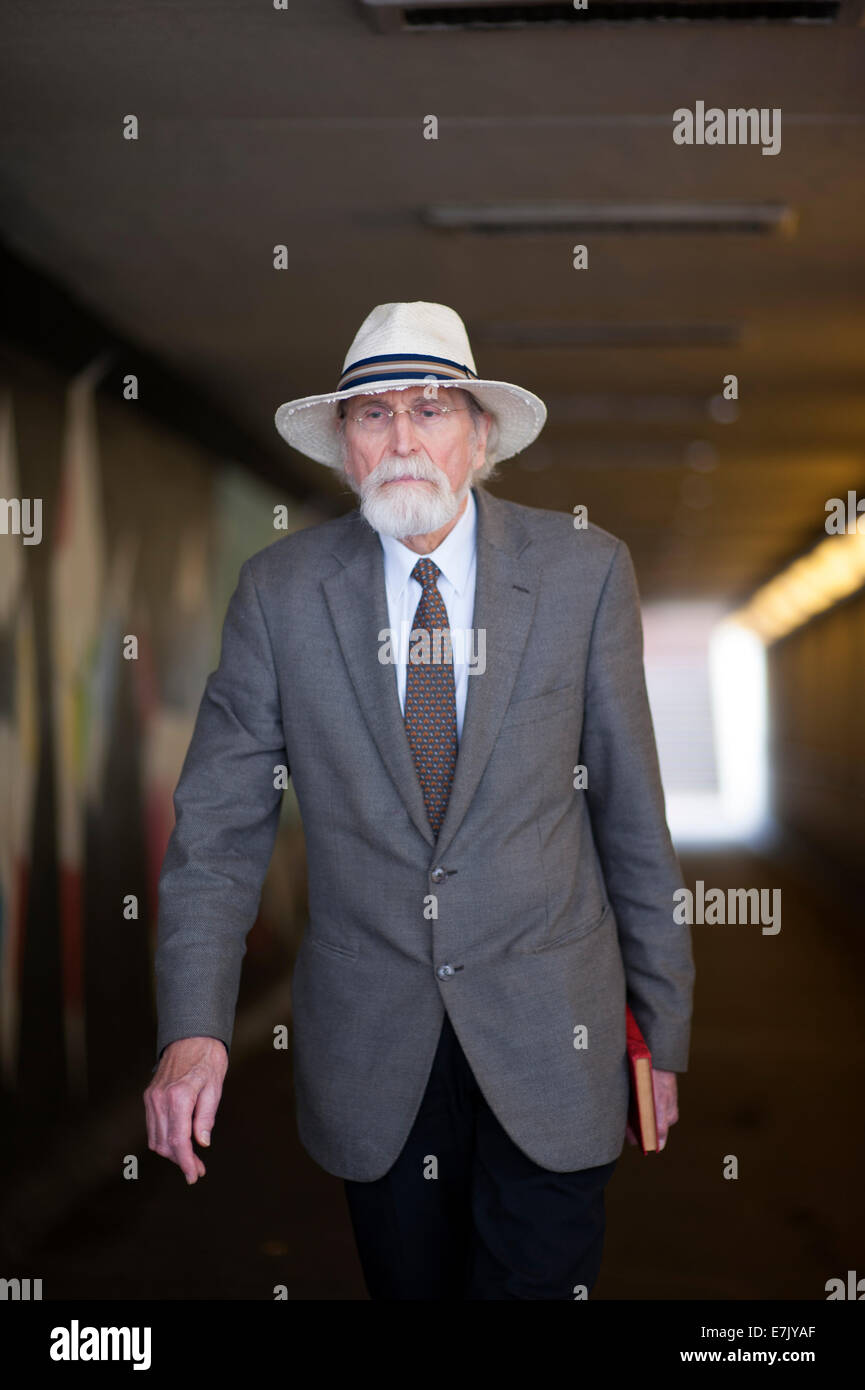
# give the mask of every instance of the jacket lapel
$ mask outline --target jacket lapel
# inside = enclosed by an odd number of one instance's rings
[[[334,627],[362,714],[393,782],[404,801],[411,820],[432,846],[435,842],[409,746],[399,702],[395,665],[378,660],[389,621],[384,575],[383,554],[379,538],[358,511],[352,516],[356,524],[341,538],[335,552],[344,567],[322,582]]]
[[[522,656],[537,601],[538,577],[536,566],[519,556],[529,543],[528,533],[508,504],[475,487],[478,511],[476,588],[473,627],[486,632],[486,669],[468,677],[467,701],[452,790],[437,842],[432,832],[407,738],[398,696],[395,667],[378,659],[389,622],[380,539],[357,512],[354,525],[340,538],[334,550],[343,567],[323,582],[326,600],[361,711],[394,784],[415,826],[440,857],[448,848],[468,810],[494,746]]]
[[[437,861],[446,853],[464,819],[491,756],[521,662],[537,602],[539,583],[538,566],[521,553],[528,550],[530,538],[515,509],[481,488],[474,488],[478,508],[476,589],[473,622],[475,633],[486,632],[486,669],[469,675],[464,721],[451,793],[436,845]]]

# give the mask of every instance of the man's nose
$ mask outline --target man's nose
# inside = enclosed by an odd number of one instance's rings
[[[407,455],[416,450],[418,446],[416,427],[409,412],[401,410],[400,413],[394,415],[391,424],[391,443],[395,452],[401,455]]]

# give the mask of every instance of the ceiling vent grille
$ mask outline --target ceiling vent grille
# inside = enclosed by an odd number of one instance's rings
[[[617,25],[632,24],[835,24],[843,8],[842,0],[589,0],[585,9],[575,9],[572,0],[553,2],[517,0],[477,0],[472,4],[461,4],[451,0],[437,0],[423,4],[407,4],[402,0],[359,0],[372,25],[380,32],[451,30],[493,30],[607,24]]]

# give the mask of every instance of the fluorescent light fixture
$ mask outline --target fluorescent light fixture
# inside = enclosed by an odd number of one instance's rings
[[[373,28],[382,33],[444,29],[469,30],[491,30],[574,26],[588,24],[717,24],[728,26],[743,23],[833,23],[842,15],[844,0],[592,0],[587,8],[575,11],[573,0],[453,0],[360,0],[361,6]]]
[[[731,616],[738,622],[749,627],[768,644],[780,638],[859,589],[865,582],[865,534],[857,532],[828,536],[817,544],[812,551],[795,561],[755,593],[749,602]]]
[[[550,423],[578,422],[589,423],[631,423],[648,424],[703,420],[710,414],[706,396],[679,396],[659,393],[655,395],[574,393],[566,396],[545,396]]]
[[[745,327],[741,322],[716,323],[682,322],[586,322],[544,320],[540,321],[502,321],[473,324],[472,337],[476,342],[516,348],[560,349],[565,348],[690,348],[737,347],[744,341]]]
[[[428,225],[440,229],[490,233],[525,233],[577,231],[583,228],[594,233],[732,233],[793,235],[798,219],[795,211],[785,204],[758,202],[633,202],[543,201],[519,203],[455,203],[431,205],[421,210],[421,220]]]

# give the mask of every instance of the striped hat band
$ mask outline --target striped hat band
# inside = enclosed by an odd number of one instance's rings
[[[340,391],[363,384],[378,383],[389,380],[422,379],[478,379],[477,374],[466,365],[444,358],[422,355],[384,354],[357,360],[343,371],[336,389]]]

